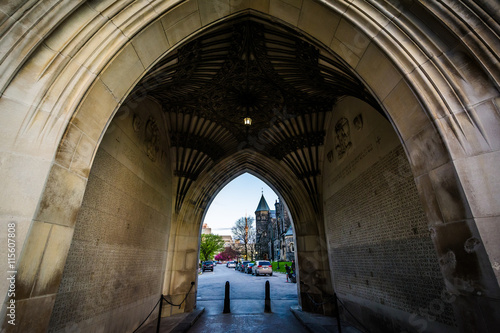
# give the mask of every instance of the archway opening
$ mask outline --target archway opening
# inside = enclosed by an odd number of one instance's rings
[[[293,225],[289,212],[281,197],[263,181],[249,173],[244,173],[232,180],[222,188],[211,202],[203,221],[200,240],[200,271],[198,277],[197,306],[204,307],[209,314],[216,314],[225,295],[225,281],[229,282],[231,299],[236,313],[260,313],[265,295],[265,282],[269,281],[273,301],[276,307],[273,311],[284,312],[292,306],[298,306],[297,287],[287,275],[285,267],[290,267],[295,262]],[[203,250],[204,242],[212,242],[213,238],[206,235],[220,235],[224,243],[224,250],[205,261]]]
[[[349,155],[357,147],[349,141],[349,121],[358,132],[376,125],[366,118],[348,119],[352,114],[332,124],[332,107],[349,96],[369,107],[368,113],[377,115],[391,131],[392,145],[399,139],[365,87],[345,64],[330,53],[310,43],[302,36],[281,26],[265,24],[250,15],[246,20],[229,21],[172,52],[154,66],[132,92],[110,126],[101,145],[122,166],[133,171],[134,177],[141,180],[142,191],[135,195],[154,200],[159,199],[150,197],[149,188],[161,191],[163,196],[161,214],[166,214],[163,224],[170,233],[165,238],[162,244],[161,257],[150,274],[156,274],[165,267],[164,280],[153,287],[170,296],[172,300],[186,300],[182,308],[165,307],[162,314],[169,315],[192,309],[196,303],[195,295],[185,295],[197,277],[200,227],[211,197],[237,173],[247,170],[260,174],[283,193],[297,222],[296,230],[300,237],[292,245],[303,268],[298,278],[303,284],[300,293],[300,302],[306,310],[330,314],[334,306],[328,302],[334,293],[332,281],[338,277],[331,272],[331,245],[325,242],[325,195],[330,195],[336,178],[327,179],[329,172],[323,170],[324,164]],[[104,172],[103,183],[112,183],[119,187],[130,182],[130,178],[105,181],[111,170],[95,162],[96,173]],[[257,250],[256,256],[267,254],[267,260],[280,255],[272,241],[267,249]],[[365,137],[375,138],[369,130]],[[245,118],[252,118],[251,124],[244,122]],[[56,302],[56,310],[65,304]],[[91,206],[96,199],[89,195]],[[145,164],[152,166],[145,173]],[[329,150],[333,143],[334,147],[332,155]],[[134,220],[140,226],[140,217]],[[324,181],[332,181],[325,187]],[[334,139],[327,141],[334,134]]]

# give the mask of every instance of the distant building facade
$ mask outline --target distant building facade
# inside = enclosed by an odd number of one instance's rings
[[[206,223],[204,223],[202,227],[202,234],[211,234],[211,227],[210,229]]]
[[[224,248],[233,246],[234,243],[231,235],[223,235],[221,236],[224,242]]]
[[[230,247],[237,250],[241,247],[240,242],[239,240],[233,240],[232,236],[230,235],[221,235],[222,238],[224,242],[224,248],[229,247]],[[208,223],[204,223],[202,227],[202,234],[212,234],[211,228],[206,224]]]
[[[292,226],[290,226],[285,234],[285,246],[286,250],[285,251],[286,261],[291,261],[295,259],[295,248],[294,235]]]
[[[255,213],[256,217],[256,243],[255,248],[256,254],[256,258],[261,259],[266,259],[275,261],[280,260],[284,260],[288,261],[294,259],[293,232],[288,212],[283,203],[278,200],[275,203],[275,210],[270,209],[263,195],[262,195]]]

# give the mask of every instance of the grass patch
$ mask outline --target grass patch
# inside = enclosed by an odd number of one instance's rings
[[[272,266],[273,272],[280,272],[284,273],[286,272],[285,268],[285,264],[291,267],[291,262],[280,261],[279,263],[279,267],[280,267],[278,270],[278,262],[272,262]]]

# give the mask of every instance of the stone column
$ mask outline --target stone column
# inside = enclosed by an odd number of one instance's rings
[[[319,235],[318,232],[305,235],[301,234],[300,230],[307,223],[299,222],[295,228],[297,233],[296,240],[296,265],[299,300],[303,310],[326,315],[334,315],[334,304],[330,302],[334,293],[332,286],[331,276],[328,257],[328,251],[326,239],[324,234]]]
[[[183,302],[181,306],[175,306],[165,303],[163,308],[162,315],[164,317],[180,313],[192,311],[196,305],[196,301],[197,279],[200,231],[200,223],[187,223],[178,219],[172,229],[171,238],[169,246],[163,291],[163,295],[173,304],[179,304]],[[192,287],[193,282],[195,283]]]

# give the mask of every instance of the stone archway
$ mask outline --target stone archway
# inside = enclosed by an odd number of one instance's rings
[[[186,200],[192,204],[183,207],[178,219],[179,223],[184,223],[192,227],[183,228],[183,239],[181,247],[187,243],[191,244],[187,251],[198,253],[199,227],[201,223],[204,211],[208,208],[209,199],[213,197],[222,186],[239,174],[246,172],[257,175],[265,180],[276,193],[280,193],[290,212],[294,227],[295,248],[299,266],[298,277],[302,283],[314,286],[307,294],[300,291],[300,285],[298,286],[299,302],[303,303],[304,309],[313,310],[306,302],[309,296],[321,298],[333,294],[326,242],[322,241],[325,237],[325,232],[322,226],[323,216],[315,210],[313,205],[310,201],[308,193],[301,185],[294,175],[270,159],[260,154],[249,151],[241,151],[226,159],[201,177]],[[185,285],[194,278],[192,270],[176,274]],[[314,310],[331,315],[333,311],[330,303]],[[184,237],[188,231],[190,241],[186,242]],[[300,266],[300,262],[309,262],[309,266]]]
[[[496,23],[485,20],[487,4],[478,1],[474,10],[464,6],[446,7],[446,1],[423,5],[409,1],[395,7],[387,3],[375,1],[362,5],[338,1],[323,2],[306,1],[299,7],[279,1],[254,3],[248,6],[241,2],[213,7],[204,2],[186,1],[174,6],[161,2],[153,4],[131,3],[121,7],[85,5],[72,7],[61,5],[48,8],[38,4],[36,10],[19,5],[8,9],[13,16],[8,25],[14,28],[3,43],[9,47],[21,44],[2,61],[3,81],[2,109],[6,110],[6,139],[3,146],[7,153],[4,161],[5,179],[17,177],[20,182],[7,181],[3,195],[4,219],[18,222],[20,245],[24,244],[18,267],[19,317],[31,317],[43,328],[51,311],[72,237],[76,215],[80,207],[94,155],[112,116],[135,83],[158,58],[186,37],[239,10],[254,10],[304,32],[335,52],[356,71],[386,110],[406,149],[431,224],[439,224],[435,229],[439,239],[452,226],[466,231],[452,240],[450,247],[460,247],[472,234],[484,247],[477,258],[480,271],[477,281],[483,293],[497,298],[498,281],[492,278],[498,255],[494,246],[498,228],[492,226],[498,214],[498,194],[489,185],[486,175],[495,174],[494,167],[498,158],[498,138],[495,131],[499,75],[494,62],[498,40],[486,29],[474,34],[461,33],[459,26],[498,28]],[[48,37],[16,38],[16,31],[49,33]],[[464,305],[476,298],[464,291]],[[41,20],[34,20],[41,11],[48,14]],[[419,14],[420,20],[411,15],[415,12]],[[431,37],[422,37],[422,32],[428,33]],[[462,43],[454,43],[462,36]]]

